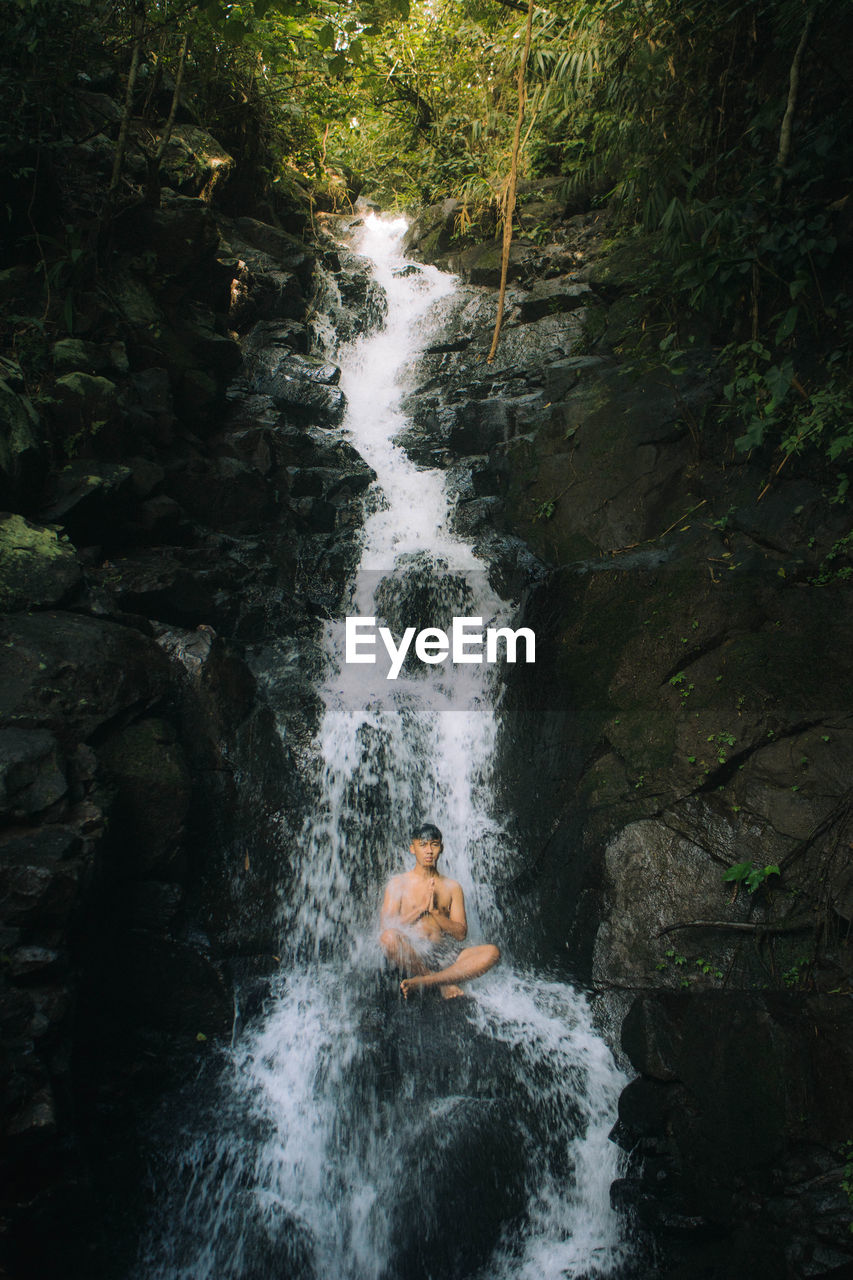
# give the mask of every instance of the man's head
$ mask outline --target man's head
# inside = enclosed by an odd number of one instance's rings
[[[410,849],[420,866],[435,866],[443,848],[443,840],[441,831],[433,823],[425,822],[420,824],[413,830]]]

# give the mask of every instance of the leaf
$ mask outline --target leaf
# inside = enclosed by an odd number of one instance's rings
[[[799,310],[798,306],[793,306],[788,309],[775,334],[775,345],[780,345],[790,337],[796,326]]]
[[[317,41],[320,49],[324,50],[332,48],[334,43],[334,30],[330,23],[326,23],[318,32]]]
[[[774,365],[767,370],[764,376],[764,380],[774,402],[778,404],[785,398],[791,386],[793,379],[793,365],[789,360],[781,367]],[[790,310],[797,311],[796,307]]]
[[[742,882],[747,879],[750,874],[754,869],[751,863],[743,862],[732,865],[722,876],[722,880],[730,882]]]

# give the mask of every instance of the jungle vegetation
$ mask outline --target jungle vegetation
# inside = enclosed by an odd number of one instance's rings
[[[677,374],[699,332],[711,338],[723,392],[723,408],[739,450],[770,449],[777,469],[793,454],[820,455],[839,503],[845,499],[852,442],[850,267],[853,137],[848,48],[853,24],[848,0],[556,0],[534,7],[520,167],[529,183],[548,178],[569,210],[607,207],[617,239],[644,238],[642,279],[656,358]],[[528,8],[521,0],[64,0],[7,0],[0,17],[0,153],[3,169],[3,268],[24,261],[41,277],[46,296],[41,323],[74,328],[60,304],[64,286],[79,272],[96,270],[105,226],[127,202],[159,199],[159,158],[175,118],[193,119],[239,158],[239,180],[222,199],[271,210],[302,201],[310,209],[344,207],[359,193],[406,209],[453,195],[463,200],[458,235],[492,232],[500,213],[516,116],[516,77]],[[107,190],[81,191],[56,157],[91,134],[91,115],[80,111],[81,90],[113,101],[99,129],[114,149]],[[130,180],[125,163],[129,145],[144,153],[148,180]],[[131,116],[151,122],[150,139],[127,133]]]

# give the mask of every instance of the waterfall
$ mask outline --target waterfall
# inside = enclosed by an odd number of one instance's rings
[[[513,835],[496,809],[492,772],[500,687],[493,666],[407,663],[396,680],[388,680],[381,646],[374,666],[346,664],[344,617],[325,624],[322,718],[313,753],[313,807],[298,842],[295,887],[282,907],[282,963],[263,1016],[237,1037],[198,1119],[176,1138],[174,1187],[159,1209],[134,1273],[136,1280],[530,1280],[617,1275],[628,1257],[618,1218],[609,1207],[609,1185],[618,1172],[618,1153],[607,1137],[624,1080],[596,1031],[583,993],[517,966],[491,886],[514,857]],[[341,613],[372,617],[398,635],[406,625],[448,627],[453,616],[481,617],[485,624],[508,625],[514,611],[489,586],[487,566],[450,531],[443,472],[418,468],[393,441],[406,425],[399,407],[436,303],[455,289],[452,277],[404,262],[399,248],[406,223],[368,217],[356,248],[369,259],[389,301],[384,327],[337,352],[349,408],[341,430],[378,474],[367,500],[360,564]],[[472,984],[468,999],[402,998],[378,946],[378,906],[386,878],[408,866],[409,834],[416,819],[430,819],[445,833],[441,871],[461,881],[467,904],[471,941],[495,941],[504,952],[500,966]]]

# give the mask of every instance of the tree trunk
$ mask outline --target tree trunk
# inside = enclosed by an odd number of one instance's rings
[[[160,165],[171,137],[178,108],[186,61],[189,37],[185,33],[182,38],[174,90],[169,114],[154,157],[149,159],[145,198],[147,203],[159,207],[161,189],[159,175]]]
[[[789,76],[789,88],[787,104],[781,127],[777,163],[779,171],[775,179],[774,188],[777,194],[781,191],[784,178],[782,172],[789,159],[792,145],[792,130],[798,95],[801,64],[814,16],[814,9],[810,8],[807,14],[802,34],[793,58]]]
[[[118,186],[127,146],[130,122],[132,115],[133,96],[140,62],[145,24],[145,0],[135,0],[134,41],[128,77],[125,101],[115,153],[112,173],[109,188],[109,196],[113,196]]]

